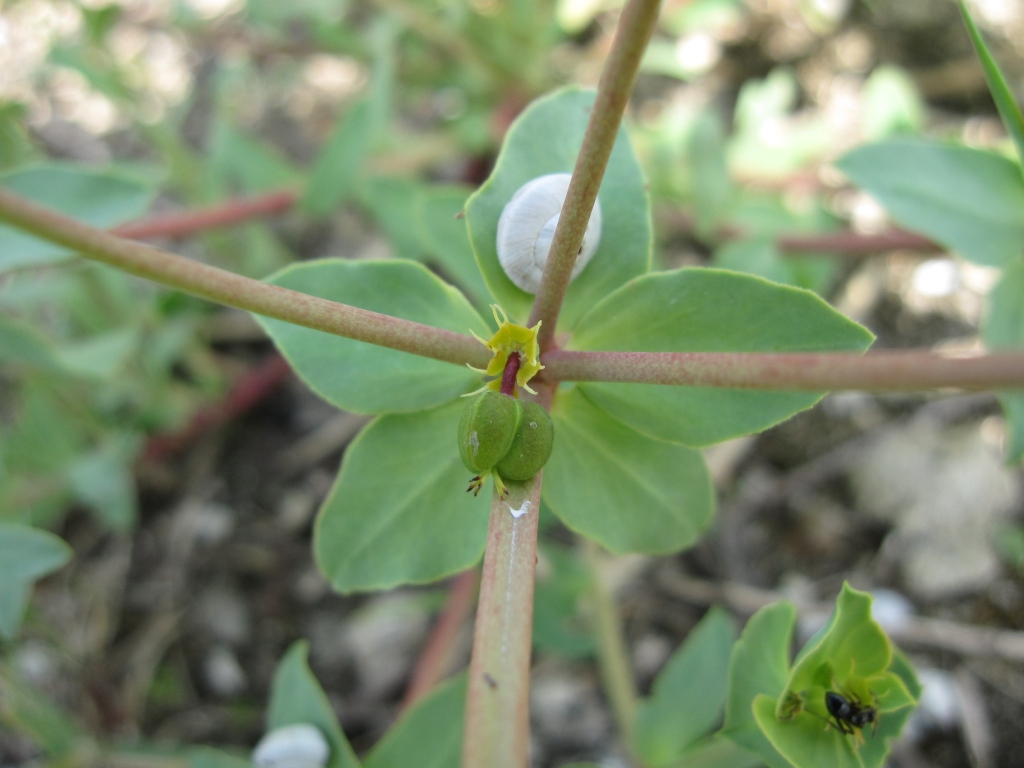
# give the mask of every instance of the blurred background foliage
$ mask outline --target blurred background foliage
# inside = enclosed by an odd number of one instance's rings
[[[557,85],[596,85],[621,3],[614,0],[471,0],[255,0],[5,1],[0,12],[0,184],[101,226],[276,193],[297,204],[286,216],[253,218],[231,228],[155,238],[157,244],[249,276],[261,277],[294,260],[329,256],[420,259],[460,286],[478,306],[486,296],[456,216],[470,190],[485,178],[506,129],[527,102]],[[628,127],[645,169],[655,213],[658,267],[713,263],[815,290],[850,309],[857,296],[839,290],[855,266],[823,253],[782,256],[779,235],[885,230],[885,214],[874,200],[848,187],[829,163],[860,143],[916,133],[1011,154],[953,2],[934,0],[666,0],[628,116]],[[218,402],[266,357],[267,345],[248,318],[99,267],[0,227],[0,521],[73,528],[87,512],[103,531],[130,532],[150,499],[167,496],[170,482],[151,459],[162,454],[157,439],[186,431],[205,405]],[[572,657],[592,654],[592,639],[564,619],[587,587],[574,554],[551,543],[547,560],[560,579],[539,584],[537,645]],[[978,0],[970,4],[1012,84],[1024,78],[1024,6],[1010,1]],[[148,698],[178,700],[180,680],[155,665],[109,730],[126,730]],[[967,278],[986,288],[994,278],[968,264]],[[965,322],[976,322],[982,310],[980,300],[963,307]]]

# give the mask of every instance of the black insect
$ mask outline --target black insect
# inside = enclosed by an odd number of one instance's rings
[[[829,690],[825,694],[825,705],[831,717],[828,723],[846,735],[854,734],[867,725],[872,725],[872,734],[877,730],[878,712],[876,707],[866,705],[855,697],[847,695],[847,696]]]

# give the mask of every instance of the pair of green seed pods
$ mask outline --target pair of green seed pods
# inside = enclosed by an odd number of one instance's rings
[[[550,457],[553,445],[553,427],[549,414],[539,405],[531,401],[525,401],[491,390],[484,390],[468,403],[460,419],[458,435],[460,455],[466,467],[479,475],[472,480],[469,489],[477,493],[489,473],[494,472],[499,493],[505,494],[503,481],[522,482],[531,479],[546,463]]]

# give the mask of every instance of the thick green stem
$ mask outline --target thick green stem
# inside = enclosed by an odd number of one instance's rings
[[[540,473],[527,484],[508,484],[509,494],[503,501],[495,491],[492,499],[489,528],[480,587],[468,688],[462,764],[464,768],[523,768],[527,767],[529,736],[529,696],[533,601],[541,479]]]
[[[623,740],[631,750],[633,745],[633,726],[638,696],[617,606],[614,598],[604,581],[601,564],[602,554],[597,544],[589,539],[582,539],[582,547],[591,578],[591,603],[594,628],[598,645],[598,659],[606,693]]]
[[[542,351],[551,344],[565,293],[619,128],[643,54],[657,19],[660,0],[629,0],[622,12],[612,47],[598,86],[598,91],[550,249],[549,255],[528,323],[530,327],[542,320],[539,338]]]
[[[557,381],[592,381],[796,391],[825,391],[851,389],[866,391],[916,391],[941,388],[992,389],[1024,387],[1024,353],[999,353],[982,356],[956,358],[923,351],[881,351],[862,355],[855,353],[664,353],[554,350],[542,356],[545,379]]]
[[[82,224],[0,190],[0,220],[71,249],[86,257],[202,298],[314,329],[457,364],[487,365],[488,354],[472,337],[331,301],[248,278],[128,240]]]

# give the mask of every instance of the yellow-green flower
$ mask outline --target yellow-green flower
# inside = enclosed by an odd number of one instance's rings
[[[509,322],[507,314],[496,304],[490,306],[494,317],[499,327],[495,334],[488,340],[484,340],[471,331],[470,332],[494,354],[485,370],[473,368],[487,375],[499,377],[487,383],[482,389],[489,388],[500,392],[502,376],[511,353],[518,353],[520,357],[520,365],[516,378],[516,385],[535,395],[536,391],[528,386],[528,382],[544,367],[539,362],[539,345],[537,338],[541,322],[531,328]]]

